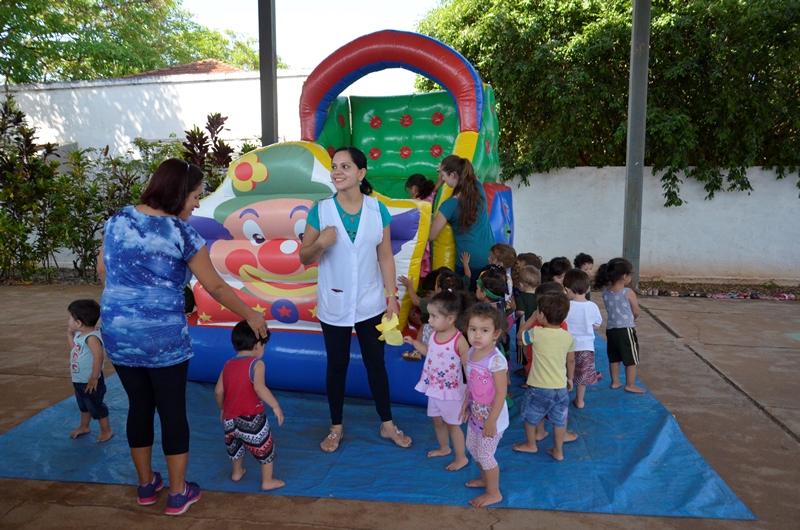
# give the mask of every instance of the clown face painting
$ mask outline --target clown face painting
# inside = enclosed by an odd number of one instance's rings
[[[319,330],[317,311],[317,264],[301,265],[299,251],[309,212],[316,200],[329,196],[335,192],[330,180],[330,156],[317,145],[306,142],[291,142],[266,147],[244,155],[231,164],[227,178],[213,194],[203,200],[189,221],[207,241],[211,261],[221,276],[250,307],[262,313],[274,329]],[[393,217],[391,226],[392,244],[398,275],[418,276],[420,259],[426,242],[430,205],[416,201],[389,199],[381,196]],[[235,314],[215,301],[198,282],[193,282],[192,289],[197,307],[196,325],[229,325],[239,320]],[[410,305],[408,300],[405,309],[401,306],[401,323],[405,321]]]

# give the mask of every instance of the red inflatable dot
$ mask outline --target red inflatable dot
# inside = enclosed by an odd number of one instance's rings
[[[408,127],[412,124],[413,120],[413,118],[409,115],[407,114],[402,116],[400,122],[403,127]]]
[[[338,116],[338,121],[341,127],[344,128],[345,126],[345,119],[343,115],[341,114],[339,115]]]
[[[379,128],[381,126],[382,122],[381,118],[380,118],[376,116],[370,120],[370,126],[375,129]]]
[[[335,147],[333,146],[329,146],[327,150],[330,157],[332,158],[335,153]]]
[[[253,175],[253,168],[251,164],[247,162],[242,162],[244,163],[239,164],[234,171],[234,175],[238,180],[243,181],[247,181],[251,179]]]
[[[437,112],[432,115],[432,116],[431,120],[433,124],[437,126],[443,123],[443,122],[445,118],[442,112]]]
[[[403,146],[400,150],[399,154],[401,158],[406,159],[407,159],[411,156],[412,152],[409,146]]]
[[[438,144],[434,144],[430,149],[430,153],[432,157],[437,158],[441,156],[443,152],[442,146]]]
[[[375,160],[377,160],[381,155],[381,151],[377,148],[374,148],[370,149],[369,154],[370,159]]]
[[[485,140],[485,150],[488,155],[490,152],[491,145],[489,141],[487,140]]]

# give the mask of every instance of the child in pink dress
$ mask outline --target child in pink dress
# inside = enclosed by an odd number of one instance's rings
[[[471,500],[470,505],[477,507],[484,507],[501,502],[503,498],[499,488],[499,466],[495,458],[495,453],[499,442],[509,423],[508,408],[506,402],[507,386],[506,382],[508,367],[506,359],[494,344],[501,336],[506,325],[505,315],[494,306],[486,303],[478,303],[469,308],[466,313],[468,320],[468,338],[473,347],[468,352],[466,368],[468,384],[468,399],[463,403],[462,418],[469,420],[466,444],[470,453],[475,460],[481,472],[481,476],[466,483],[466,487],[485,488],[485,493]]]
[[[466,356],[469,346],[465,338],[455,326],[456,321],[463,307],[463,299],[459,294],[449,291],[440,291],[428,302],[429,325],[433,331],[425,343],[407,336],[404,341],[411,344],[426,357],[420,380],[414,388],[428,396],[428,416],[432,417],[439,447],[428,452],[428,457],[446,456],[451,453],[449,440],[452,440],[455,459],[445,469],[453,471],[463,468],[468,462],[466,455],[464,434],[461,428],[461,410],[467,390],[462,377],[462,365]]]

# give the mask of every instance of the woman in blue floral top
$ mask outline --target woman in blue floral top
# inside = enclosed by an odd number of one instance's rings
[[[125,207],[106,222],[103,245],[98,261],[98,272],[105,285],[101,303],[102,333],[109,359],[114,366],[129,399],[127,435],[132,457],[139,478],[138,503],[145,505],[157,503],[157,493],[163,486],[162,476],[151,467],[155,412],[158,411],[161,424],[163,450],[166,457],[170,488],[166,514],[179,515],[200,498],[200,488],[194,483],[185,483],[189,444],[189,427],[186,415],[185,393],[189,360],[193,354],[184,307],[184,289],[193,274],[208,292],[220,303],[245,319],[259,337],[266,337],[267,326],[263,316],[246,305],[221,278],[211,263],[205,240],[186,222],[194,209],[198,207],[202,186],[203,172],[198,166],[176,159],[168,159],[156,169],[138,205]]]

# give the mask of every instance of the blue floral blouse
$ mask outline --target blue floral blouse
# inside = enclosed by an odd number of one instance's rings
[[[170,366],[183,362],[193,355],[184,308],[184,289],[192,275],[187,263],[206,243],[196,230],[178,218],[167,216],[152,216],[139,212],[132,206],[128,206],[110,218],[105,224],[104,241],[104,262],[106,270],[106,281],[101,303],[102,333],[109,359],[112,363],[125,366],[154,368]]]

